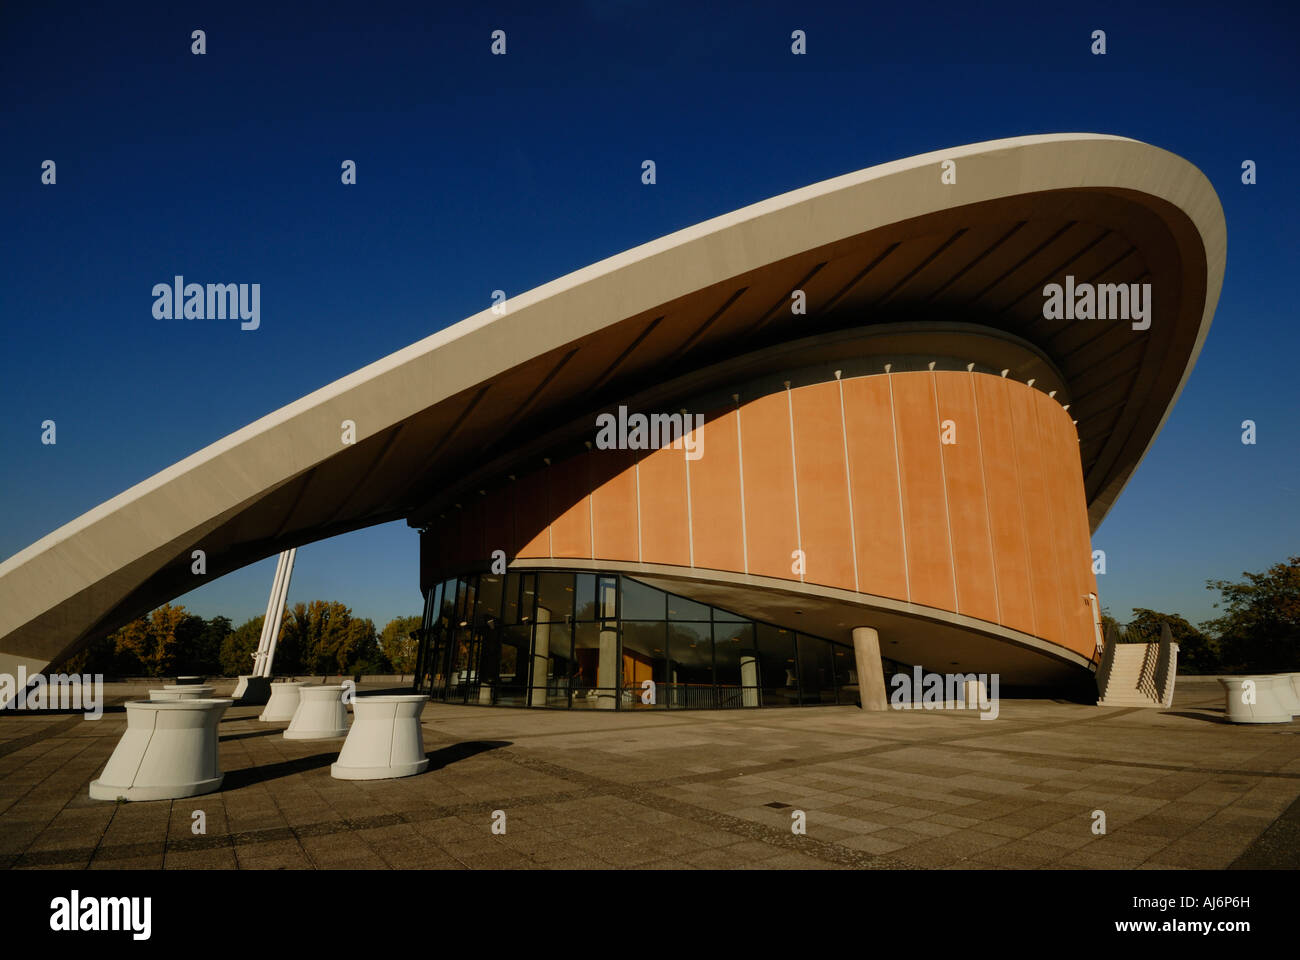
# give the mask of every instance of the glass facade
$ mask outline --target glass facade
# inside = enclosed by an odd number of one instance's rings
[[[471,704],[566,709],[668,710],[857,703],[856,667],[851,646],[750,619],[659,590],[623,575],[556,571],[457,577],[436,585],[427,595],[416,672],[416,688],[438,700]]]

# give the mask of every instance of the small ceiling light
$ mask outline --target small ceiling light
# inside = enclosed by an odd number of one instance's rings
[[[936,363],[935,361],[930,361],[928,364],[928,370],[933,371],[935,367]]]
[[[966,365],[967,372],[972,372],[975,365],[974,362],[971,362]]]
[[[1001,370],[1001,377],[1006,378],[1010,372],[1009,368]]]
[[[1036,381],[1036,378],[1032,378],[1027,381],[1027,386],[1032,387]]]
[[[1063,405],[1063,410],[1068,411],[1070,407],[1070,404],[1067,404]]]
[[[890,373],[892,365],[891,363],[887,363],[883,366],[886,373]]]
[[[842,374],[842,370],[838,369],[834,371],[834,375],[837,380],[841,379]]]
[[[1054,398],[1055,397],[1057,392],[1056,390],[1051,390],[1048,394],[1050,398]]]

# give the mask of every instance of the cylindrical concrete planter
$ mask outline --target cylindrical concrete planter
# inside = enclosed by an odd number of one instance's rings
[[[241,675],[232,696],[236,702],[236,706],[243,706],[266,705],[270,699],[272,686],[270,678],[252,675]]]
[[[99,778],[90,784],[89,794],[92,799],[140,801],[184,798],[212,792],[220,788],[223,778],[219,767],[217,726],[222,716],[233,702],[227,699],[127,702],[127,728]]]
[[[424,751],[420,718],[427,697],[419,695],[357,697],[353,705],[354,721],[337,761],[330,767],[333,778],[353,780],[399,778],[422,773],[428,768],[429,762]]]
[[[1277,698],[1282,707],[1290,712],[1292,717],[1300,715],[1300,698],[1297,694],[1294,683],[1295,674],[1279,674],[1274,677],[1273,687]]]
[[[177,694],[186,699],[212,699],[216,687],[208,685],[176,684],[174,685],[165,685],[162,689],[167,692]]]
[[[292,720],[299,703],[301,689],[307,685],[305,682],[282,682],[271,684],[269,698],[264,710],[259,716],[259,720],[266,722],[288,722]]]
[[[340,738],[348,735],[347,713],[342,699],[344,687],[340,685],[304,686],[300,688],[300,702],[288,728],[283,734],[286,739],[315,740]]]
[[[1270,676],[1251,676],[1247,677],[1218,678],[1225,690],[1225,711],[1228,721],[1235,723],[1288,723],[1292,717],[1290,710],[1279,697],[1278,682],[1289,683],[1289,679]],[[1254,682],[1254,703],[1243,703],[1246,681]]]
[[[213,699],[214,688],[209,686],[186,686],[170,685],[162,688],[149,690],[150,700],[163,702],[189,700]]]

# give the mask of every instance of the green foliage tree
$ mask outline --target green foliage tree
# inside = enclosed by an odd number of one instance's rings
[[[243,623],[237,628],[226,634],[221,643],[219,658],[221,669],[224,675],[235,676],[251,673],[253,665],[253,655],[256,651],[261,634],[264,617],[260,615]],[[277,662],[280,657],[277,650]]]
[[[418,644],[411,634],[420,628],[422,618],[417,615],[413,616],[395,618],[385,625],[379,640],[379,644],[391,665],[391,669],[403,675],[414,670]]]
[[[1163,624],[1168,624],[1173,639],[1179,644],[1178,669],[1180,673],[1198,674],[1215,673],[1219,668],[1219,650],[1217,641],[1209,637],[1179,615],[1163,613],[1144,608],[1134,608],[1134,620],[1128,624],[1129,638],[1140,637],[1149,641],[1159,641]]]
[[[1243,572],[1244,581],[1208,580],[1206,588],[1221,593],[1221,601],[1213,605],[1224,610],[1222,615],[1201,625],[1203,630],[1217,635],[1223,671],[1234,673],[1252,672],[1269,673],[1300,670],[1300,556],[1293,556],[1261,573]]]

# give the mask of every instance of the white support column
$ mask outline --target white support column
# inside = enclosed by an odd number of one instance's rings
[[[884,711],[888,709],[880,650],[878,632],[872,627],[855,627],[852,632],[857,670],[860,701],[862,709],[869,711]]]
[[[253,662],[252,676],[263,676],[263,667],[266,657],[269,635],[269,628],[272,617],[276,599],[279,593],[283,576],[286,554],[282,552],[278,557],[276,569],[260,636],[258,647]]]
[[[287,599],[287,595],[296,553],[296,547],[281,554],[285,564],[283,576],[281,580],[279,593],[275,598],[273,613],[264,624],[270,623],[267,652],[264,658],[261,676],[268,677],[272,675],[273,661],[285,603]]]
[[[549,635],[552,612],[538,605],[532,656],[532,673],[529,703],[534,707],[545,707],[546,701],[549,668],[550,664]]]

